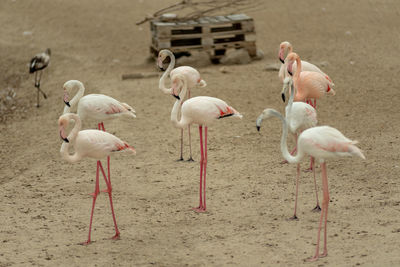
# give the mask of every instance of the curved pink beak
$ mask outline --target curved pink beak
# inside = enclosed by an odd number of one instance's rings
[[[279,59],[283,65],[284,63],[284,49],[280,49],[279,53],[278,57],[279,55]]]
[[[158,57],[157,62],[158,67],[162,70],[164,70],[163,63],[163,62],[160,57]]]

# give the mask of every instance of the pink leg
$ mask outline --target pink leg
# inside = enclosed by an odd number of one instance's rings
[[[200,144],[201,155],[200,164],[200,180],[199,199],[200,197],[199,206],[196,208],[193,209],[198,212],[203,212],[205,211],[204,207],[206,206],[204,205],[203,204],[203,168],[204,158],[203,143],[202,130],[202,126],[199,126]],[[205,188],[204,189],[205,191]]]
[[[109,196],[111,210],[116,233],[112,238],[113,239],[117,239],[120,237],[120,233],[118,229],[116,219],[114,210],[113,206],[112,195],[112,187],[110,177],[110,164],[109,157],[107,161],[108,169],[108,180],[106,176],[103,168],[101,164],[100,167],[102,173],[107,186],[107,190],[103,190],[103,192],[107,192]]]
[[[316,99],[314,99],[314,106],[313,106],[316,110]]]
[[[315,169],[316,168],[312,167],[313,173],[314,183],[315,187],[316,199],[317,203],[315,208],[312,210],[317,212],[321,211],[320,204],[319,206],[318,191],[317,184],[316,182]],[[311,166],[313,166],[315,162],[314,163],[314,159],[315,158],[311,157]]]
[[[183,161],[183,129],[181,129],[181,139],[180,154],[180,158],[176,161]]]
[[[188,131],[189,143],[190,156],[188,160],[189,161],[194,161],[192,157],[191,141],[191,135],[190,130],[191,126],[189,123],[188,127]]]
[[[99,173],[100,161],[97,161],[96,180],[95,185],[95,189],[94,193],[90,194],[93,196],[93,200],[91,214],[89,228],[88,240],[85,242],[81,244],[83,245],[87,245],[91,243],[91,230],[93,218],[94,211],[96,199],[98,194],[99,194]]]
[[[317,237],[317,242],[315,255],[311,258],[310,257],[309,261],[314,261],[318,260],[318,258],[327,256],[327,219],[329,200],[329,195],[328,184],[326,168],[326,164],[325,162],[321,164],[322,179],[322,183],[323,193],[324,194],[322,204],[322,212],[321,212],[319,225]],[[320,233],[322,225],[322,223],[324,215],[325,215],[324,226],[324,246],[323,253],[319,254]]]
[[[296,181],[296,186],[295,203],[294,213],[293,217],[290,218],[293,220],[298,220],[297,213],[296,215],[297,211],[297,207],[298,191],[299,184],[300,172],[300,164],[297,164],[297,168]]]
[[[204,204],[204,213],[206,210],[206,177],[207,159],[207,133],[208,129],[206,125],[205,128],[205,138],[204,145],[205,149],[204,154],[203,169],[204,167],[203,172],[204,176],[203,181],[203,190],[204,198],[203,196]]]

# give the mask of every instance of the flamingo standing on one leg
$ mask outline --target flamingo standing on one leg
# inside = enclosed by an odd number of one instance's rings
[[[316,250],[315,255],[308,261],[314,261],[321,257],[327,256],[327,220],[329,201],[328,179],[326,169],[326,159],[347,156],[357,156],[365,160],[365,157],[359,148],[355,145],[358,141],[353,141],[345,137],[341,132],[334,128],[327,126],[320,126],[307,129],[299,135],[297,143],[297,152],[296,156],[290,155],[287,146],[287,141],[288,125],[287,121],[280,113],[273,109],[269,109],[268,113],[279,118],[282,122],[283,128],[283,133],[281,139],[281,150],[284,158],[290,163],[299,163],[305,155],[309,155],[315,158],[321,163],[322,175],[322,185],[323,193],[322,208],[318,230]],[[320,234],[323,220],[324,222],[324,244],[323,253],[319,255]],[[300,176],[299,168],[297,168],[297,176]]]
[[[46,94],[42,91],[40,87],[40,83],[42,75],[42,70],[46,68],[49,64],[50,60],[51,52],[50,48],[47,48],[44,52],[37,54],[31,59],[29,72],[31,73],[35,73],[35,86],[37,89],[37,107],[39,107],[39,91],[43,96],[46,100],[47,98]],[[38,75],[39,72],[39,77]]]
[[[172,88],[166,88],[165,81],[168,76],[168,74],[173,82],[175,76],[179,74],[186,76],[188,90],[187,91],[188,94],[181,100],[185,102],[185,98],[191,98],[190,89],[196,87],[196,86],[203,87],[207,85],[205,81],[201,79],[200,75],[198,71],[192,67],[188,66],[181,66],[174,69],[175,63],[175,57],[173,53],[169,50],[165,49],[160,51],[158,55],[157,63],[159,68],[164,70],[163,61],[168,57],[170,58],[170,62],[166,70],[160,79],[159,84],[159,89],[163,91],[166,94],[170,94],[177,89],[175,84],[172,83]],[[191,142],[190,125],[188,127],[189,144],[190,156],[188,161],[193,161],[192,154],[191,146]],[[180,161],[184,160],[183,159],[183,129],[181,129],[181,146]],[[175,94],[179,94],[176,91]]]
[[[199,206],[193,210],[199,212],[206,212],[206,178],[207,156],[207,132],[208,126],[217,120],[225,117],[232,116],[242,118],[242,115],[222,100],[217,98],[205,96],[200,96],[188,99],[181,105],[182,99],[186,94],[187,86],[186,77],[180,74],[175,77],[178,81],[176,85],[183,88],[179,96],[172,94],[178,99],[175,103],[171,112],[171,120],[176,128],[184,128],[191,124],[199,124],[200,144],[201,155],[200,164],[200,194]],[[204,132],[204,149],[203,146],[203,126],[205,127]],[[181,117],[178,122],[178,114],[181,110]]]
[[[114,135],[98,130],[84,130],[80,131],[81,127],[81,120],[77,114],[67,113],[60,117],[58,123],[59,125],[60,135],[64,142],[61,147],[61,154],[64,160],[73,163],[77,162],[85,157],[94,158],[98,160],[97,165],[95,190],[92,195],[93,199],[89,228],[88,240],[82,244],[88,245],[91,241],[91,231],[94,209],[97,196],[100,192],[99,187],[99,169],[102,173],[107,186],[106,192],[109,192],[110,196],[110,202],[115,229],[116,232],[112,239],[118,239],[120,235],[117,225],[111,195],[112,188],[110,180],[110,172],[107,177],[100,163],[100,159],[107,157],[113,152],[126,150],[136,155],[135,149]],[[65,131],[71,119],[75,121],[75,125],[68,136],[66,136]],[[73,146],[75,153],[71,156],[68,149],[71,145]]]
[[[303,102],[292,102],[295,94],[295,90],[290,77],[286,77],[284,81],[284,91],[286,91],[286,87],[291,89],[291,93],[288,105],[287,105],[285,110],[286,114],[286,119],[289,125],[289,130],[294,136],[296,142],[296,146],[290,154],[292,155],[296,152],[297,148],[297,138],[300,133],[305,130],[309,128],[317,126],[317,114],[315,109],[310,105]],[[259,131],[263,120],[271,117],[269,109],[265,109],[262,113],[257,119],[256,124],[257,130]],[[313,162],[314,160],[311,156],[311,169],[313,170],[313,174],[316,197],[316,207],[312,210],[317,211],[321,210],[319,203],[315,173],[315,168],[312,168]],[[299,176],[297,176],[296,183],[296,192],[294,212],[292,219],[298,219],[297,214],[297,200],[298,196]],[[297,168],[300,169],[300,164],[299,162]]]
[[[335,91],[332,89],[333,85],[325,76],[317,72],[307,71],[302,71],[302,63],[300,58],[297,54],[292,52],[287,56],[286,60],[288,65],[287,68],[289,74],[293,74],[293,65],[295,61],[297,64],[297,68],[295,73],[293,77],[294,85],[297,90],[297,92],[294,98],[294,101],[299,101],[308,102],[309,99],[313,99],[314,99],[314,103],[312,106],[316,109],[316,100],[327,94],[335,95]],[[310,105],[312,101],[310,100]]]
[[[288,63],[285,59],[285,54],[287,55],[293,52],[293,46],[287,41],[285,41],[280,44],[279,53],[278,57],[282,64],[280,68],[279,73],[278,75],[281,81],[282,82],[283,82],[285,77],[289,76],[287,71],[287,67],[285,63]],[[329,76],[323,72],[323,71],[313,64],[303,60],[301,61],[302,65],[302,70],[305,71],[311,71],[320,73],[323,75],[333,84],[333,83]],[[296,61],[293,65],[293,73],[295,73],[297,68],[297,66]]]

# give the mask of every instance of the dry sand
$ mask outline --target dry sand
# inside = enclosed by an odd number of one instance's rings
[[[179,145],[179,131],[173,128],[169,118],[174,99],[161,93],[156,78],[121,81],[121,73],[156,71],[155,64],[147,61],[150,39],[149,25],[136,26],[135,22],[158,9],[161,1],[29,0],[1,0],[0,5],[0,88],[14,87],[17,94],[18,108],[0,124],[0,244],[0,266],[227,266],[400,266],[400,232],[399,157],[400,105],[397,81],[400,49],[399,20],[400,2],[396,0],[349,1],[345,0],[268,1],[260,10],[248,12],[255,19],[258,47],[264,51],[266,58],[248,65],[227,67],[228,73],[221,73],[216,65],[198,68],[209,86],[193,91],[193,95],[209,95],[223,99],[245,115],[242,120],[227,118],[209,128],[209,157],[207,173],[208,213],[198,214],[190,210],[198,202],[199,149],[197,128],[192,126],[195,163],[177,162]],[[255,127],[255,119],[264,108],[271,107],[283,111],[278,73],[264,71],[266,64],[276,62],[279,42],[289,40],[301,57],[312,62],[327,61],[323,69],[335,81],[337,94],[318,102],[319,122],[337,128],[350,138],[358,140],[367,160],[348,158],[327,162],[331,198],[328,222],[328,256],[314,263],[302,262],[314,253],[319,215],[311,211],[315,204],[311,173],[302,173],[299,196],[299,221],[287,220],[292,215],[294,203],[295,165],[279,165],[282,158],[279,148],[281,128],[277,120],[266,121],[259,134]],[[137,157],[119,153],[112,158],[112,176],[115,207],[122,238],[116,242],[108,239],[114,234],[107,196],[101,193],[97,203],[92,234],[93,243],[88,246],[77,245],[87,237],[91,199],[88,193],[93,192],[96,161],[87,159],[75,165],[64,162],[59,153],[61,142],[58,133],[57,120],[62,111],[62,84],[69,79],[78,79],[86,85],[87,93],[103,93],[125,101],[137,110],[137,120],[106,122],[106,129],[135,146]],[[36,94],[27,64],[32,56],[48,47],[52,49],[51,65],[43,75],[42,88],[49,96],[41,108],[35,108]],[[163,1],[162,6],[176,1]],[[306,159],[301,168],[309,166]],[[189,153],[185,146],[185,159]]]

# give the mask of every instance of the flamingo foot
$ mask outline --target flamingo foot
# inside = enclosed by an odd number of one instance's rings
[[[86,241],[79,244],[85,246],[90,244],[91,242],[90,238],[89,240]]]
[[[194,162],[193,158],[191,157],[186,161],[190,162]]]
[[[313,170],[314,169],[310,167],[310,168],[305,169],[304,172],[312,172]]]
[[[94,198],[97,197],[98,193],[94,192],[95,193],[90,193],[88,194]]]
[[[202,206],[198,206],[200,207],[192,208],[192,210],[194,210],[195,212],[202,213],[206,212],[206,209]]]
[[[108,193],[112,192],[108,189],[103,189],[105,190],[101,190],[101,192]]]
[[[280,164],[288,164],[288,161],[286,160],[282,161],[281,160]]]
[[[321,210],[320,206],[319,205],[318,203],[315,208],[311,210],[314,212],[320,212]]]
[[[316,255],[310,258],[306,259],[306,261],[311,262],[317,261],[319,259],[319,255]]]
[[[297,216],[298,215],[294,215],[288,219],[291,220],[297,220],[295,221],[299,220]]]
[[[183,157],[180,157],[180,159],[176,160],[177,162],[182,161],[184,161]]]
[[[323,253],[319,255],[319,258],[322,258],[327,256],[328,255],[327,251],[324,251]]]
[[[116,234],[110,239],[115,240],[119,240],[120,238],[120,232],[116,232]]]

